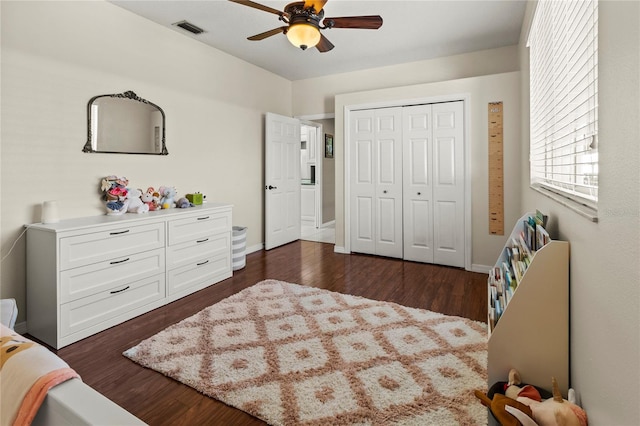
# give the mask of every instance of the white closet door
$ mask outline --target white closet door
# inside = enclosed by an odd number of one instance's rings
[[[463,101],[432,105],[433,125],[433,181],[434,263],[448,266],[464,267],[464,237],[465,233],[464,220],[464,130]]]
[[[350,175],[351,203],[350,208],[351,250],[355,252],[375,254],[374,196],[375,192],[374,169],[374,139],[375,135],[374,128],[374,112],[370,110],[352,112],[350,120]]]
[[[350,179],[351,197],[351,251],[393,257],[402,257],[402,150],[401,137],[402,133],[400,108],[388,108],[377,110],[354,111],[351,115],[350,124],[350,165],[351,175]]]
[[[350,127],[351,251],[403,258],[408,260],[460,267],[465,267],[464,180],[464,130],[463,101],[437,104],[351,112]]]
[[[433,224],[432,151],[432,105],[419,105],[403,108],[403,179],[404,259],[414,261],[433,263],[434,258],[433,241]]]
[[[403,253],[402,180],[402,108],[387,108],[375,110],[377,160],[376,187],[377,228],[376,237],[376,254],[384,256],[402,258]]]

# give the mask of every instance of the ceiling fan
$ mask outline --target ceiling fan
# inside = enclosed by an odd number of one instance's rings
[[[323,8],[327,0],[308,0],[289,3],[282,11],[248,0],[228,0],[233,2],[278,15],[280,20],[288,25],[283,26],[249,37],[247,40],[258,41],[280,33],[285,34],[291,43],[295,46],[305,50],[310,47],[315,47],[321,52],[327,52],[333,49],[334,45],[319,31],[334,28],[373,29],[377,29],[381,27],[383,20],[379,15],[367,16],[324,18],[324,12]]]

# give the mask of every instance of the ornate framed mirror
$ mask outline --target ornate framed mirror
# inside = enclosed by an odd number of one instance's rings
[[[87,124],[88,136],[82,152],[90,153],[120,153],[137,154],[168,155],[165,140],[165,115],[163,110],[157,105],[138,96],[132,91],[128,91],[118,94],[108,94],[96,96],[90,99],[87,106]]]

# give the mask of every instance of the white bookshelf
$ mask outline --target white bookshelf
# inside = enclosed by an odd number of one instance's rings
[[[550,389],[552,376],[556,378],[561,391],[566,398],[570,383],[569,372],[569,242],[552,240],[536,252],[500,318],[493,329],[489,320],[488,365],[488,385],[501,381],[507,381],[509,369],[515,368],[520,372],[523,382]],[[501,253],[496,265],[502,264],[506,247],[511,245],[512,237],[517,237],[524,228],[523,222],[534,213],[528,213],[518,220]]]

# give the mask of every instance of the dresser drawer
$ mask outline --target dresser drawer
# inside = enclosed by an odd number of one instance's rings
[[[199,240],[182,243],[167,247],[167,269],[171,269],[182,266],[189,265],[193,265],[205,258],[210,258],[215,255],[222,254],[229,251],[231,245],[229,232],[208,237],[205,237]]]
[[[162,248],[145,252],[108,260],[77,268],[65,270],[60,273],[60,302],[64,303],[115,288],[156,274],[164,273],[165,265],[165,256]]]
[[[98,326],[120,315],[125,314],[137,308],[157,301],[165,297],[165,277],[162,273],[116,288],[101,292],[85,298],[75,300],[60,306],[60,337],[64,337],[91,327]]]
[[[232,226],[231,221],[231,211],[223,211],[221,212],[204,212],[199,215],[195,215],[185,218],[177,219],[168,221],[168,244],[171,245],[200,240],[208,236],[230,231]]]
[[[214,256],[207,257],[191,264],[177,268],[168,271],[167,275],[168,283],[168,296],[196,287],[203,283],[207,285],[213,284],[221,279],[219,278],[231,276],[231,260],[230,253],[225,253]]]
[[[164,247],[165,241],[164,223],[160,223],[138,226],[127,226],[109,228],[103,231],[60,238],[60,270],[83,266],[102,261],[122,257],[127,257],[132,254]]]

